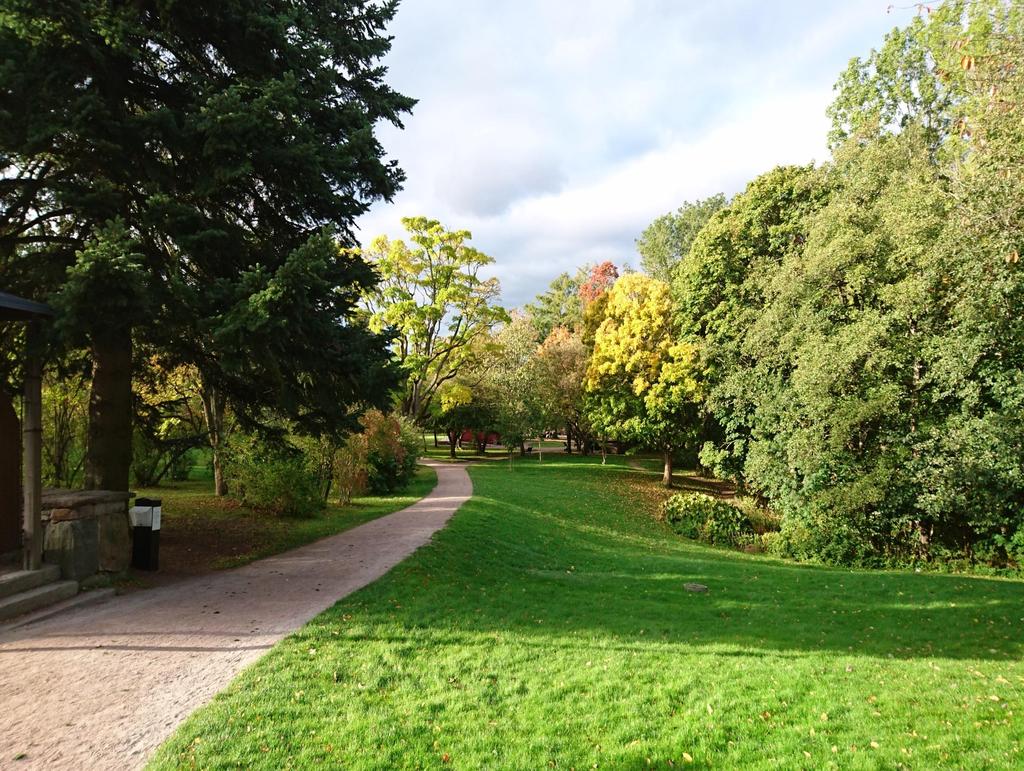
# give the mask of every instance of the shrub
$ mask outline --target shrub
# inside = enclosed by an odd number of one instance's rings
[[[746,515],[736,507],[707,495],[699,493],[676,494],[663,503],[663,513],[666,520],[675,532],[689,538],[717,545],[737,547],[755,531]]]
[[[365,494],[368,488],[368,478],[365,451],[365,443],[360,435],[354,435],[336,455],[334,461],[334,479],[339,501],[344,504],[350,502],[352,498]]]
[[[312,516],[323,508],[323,499],[320,481],[302,453],[290,446],[262,441],[258,438],[235,435],[227,448],[225,465],[231,482],[230,488],[234,496],[254,508],[286,516]]]
[[[781,544],[780,533],[776,531],[770,531],[762,533],[758,537],[759,546],[761,550],[766,553],[775,556],[784,556],[781,552],[780,548]]]
[[[753,497],[745,496],[733,498],[730,503],[744,513],[751,525],[756,535],[765,534],[779,531],[781,526],[781,517],[766,507],[759,505]]]
[[[389,493],[405,487],[411,480],[415,470],[419,440],[414,428],[403,418],[396,415],[386,415],[377,410],[370,410],[361,419],[366,446],[367,485],[370,491],[379,494]]]
[[[305,460],[306,469],[315,476],[321,499],[326,502],[330,494],[334,477],[334,468],[339,445],[333,438],[325,437],[293,436],[289,440],[301,454]]]
[[[1024,566],[1024,526],[1022,526],[1009,538],[1005,538],[997,535],[996,540],[997,545],[1004,548],[1010,562],[1015,563],[1018,568]]]
[[[406,487],[414,475],[421,439],[414,425],[404,417],[393,414],[387,415],[378,410],[368,410],[359,421],[363,429],[361,433],[351,436],[334,461],[334,473],[340,499],[344,502],[367,491],[379,494],[386,494]]]

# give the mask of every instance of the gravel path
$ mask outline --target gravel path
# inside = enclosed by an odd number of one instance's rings
[[[426,497],[408,508],[306,546],[235,569],[120,597],[104,604],[71,612],[0,635],[0,769],[131,769],[141,767],[152,752],[190,713],[210,699],[270,647],[341,598],[375,580],[429,540],[472,493],[470,478],[463,466],[428,462],[438,473],[438,486]]]

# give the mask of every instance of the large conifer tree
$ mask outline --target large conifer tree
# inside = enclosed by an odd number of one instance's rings
[[[354,304],[375,278],[365,262],[337,249],[354,245],[353,222],[376,199],[392,197],[404,177],[374,136],[378,121],[399,122],[414,102],[386,86],[380,60],[391,45],[383,30],[396,11],[396,3],[349,0],[227,0],[223,2],[59,0],[0,0],[0,262],[0,284],[60,306],[65,342],[83,344],[92,354],[90,477],[92,486],[126,489],[130,459],[132,349],[140,340],[160,347],[170,359],[195,363],[212,389],[230,399],[243,422],[257,423],[271,411],[312,432],[343,430],[356,403],[383,401],[393,380],[384,339],[352,321]]]

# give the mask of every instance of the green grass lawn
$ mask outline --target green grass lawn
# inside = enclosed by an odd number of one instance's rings
[[[1022,768],[1024,672],[1024,581],[929,574],[854,571],[793,564],[701,546],[676,537],[651,517],[656,479],[610,461],[561,457],[545,463],[485,464],[471,468],[476,495],[431,543],[380,580],[327,610],[240,676],[228,690],[188,720],[152,760],[152,768],[591,768],[704,767],[811,768]],[[693,580],[710,586],[707,594],[687,593],[682,585]]]
[[[456,462],[473,462],[481,460],[487,460],[508,459],[508,451],[503,447],[490,445],[482,457],[474,448],[467,445],[464,449],[456,449]],[[436,460],[445,461],[452,461],[449,446],[443,434],[439,434],[439,445],[435,447],[432,433],[424,433],[423,438],[422,456]],[[547,439],[542,441],[535,440],[526,442],[528,447],[533,447],[533,453],[551,454],[561,454],[564,447],[564,441]],[[519,459],[518,451],[514,455],[513,463]]]
[[[332,500],[320,514],[305,518],[277,516],[253,510],[229,498],[217,498],[213,493],[212,479],[201,479],[136,490],[140,497],[160,497],[162,504],[161,563],[169,569],[188,573],[237,566],[332,535],[408,506],[426,495],[436,484],[436,472],[420,465],[409,487],[392,495],[360,497],[343,506]]]

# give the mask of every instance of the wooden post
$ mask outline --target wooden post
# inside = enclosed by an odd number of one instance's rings
[[[23,569],[36,570],[41,567],[43,536],[41,518],[42,470],[41,465],[42,403],[42,359],[38,347],[41,343],[39,321],[30,321],[26,331],[26,351],[24,371],[24,396],[22,421],[23,445]]]

